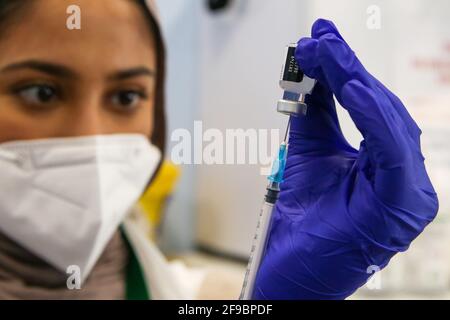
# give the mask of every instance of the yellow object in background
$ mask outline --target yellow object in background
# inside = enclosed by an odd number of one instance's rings
[[[165,207],[168,199],[173,192],[174,189],[181,173],[181,168],[169,161],[164,161],[159,171],[147,190],[140,199],[139,203],[150,223],[151,227],[151,235],[153,239],[155,236],[155,230],[160,226],[163,216]]]

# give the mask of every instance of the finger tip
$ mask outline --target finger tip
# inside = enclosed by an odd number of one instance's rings
[[[313,38],[319,38],[324,35],[328,33],[332,33],[339,34],[338,30],[335,24],[330,20],[319,18],[314,23],[312,27],[311,34]]]

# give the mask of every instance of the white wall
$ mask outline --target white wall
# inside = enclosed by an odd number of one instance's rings
[[[170,157],[170,150],[173,145],[170,141],[170,135],[173,130],[179,128],[192,129],[193,122],[196,117],[197,108],[199,77],[199,62],[198,57],[199,47],[198,18],[202,2],[197,0],[158,0],[157,2],[168,51],[168,75],[166,92],[167,102],[168,134],[168,157]],[[193,248],[195,227],[195,195],[193,186],[195,182],[195,167],[185,165],[182,169],[182,176],[165,216],[161,242],[161,247],[167,251],[181,251]]]

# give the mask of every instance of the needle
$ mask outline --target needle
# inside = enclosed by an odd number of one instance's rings
[[[287,145],[287,140],[290,127],[291,122],[291,118],[289,118],[289,120],[286,130],[284,138],[283,142],[284,141]]]

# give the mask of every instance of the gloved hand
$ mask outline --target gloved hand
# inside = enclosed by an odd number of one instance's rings
[[[365,70],[332,22],[318,19],[312,29],[312,38],[304,38],[299,41],[295,57],[307,76],[317,79],[318,83],[311,96],[307,96],[308,116],[301,118],[292,118],[287,164],[279,199],[274,211],[267,249],[259,270],[253,295],[253,299],[344,299],[365,283],[372,274],[366,270],[373,265],[382,269],[396,253],[407,250],[410,244],[434,218],[438,209],[438,199],[426,171],[420,148],[420,130],[398,98]],[[364,138],[358,151],[351,147],[341,133],[332,94],[348,112]]]

